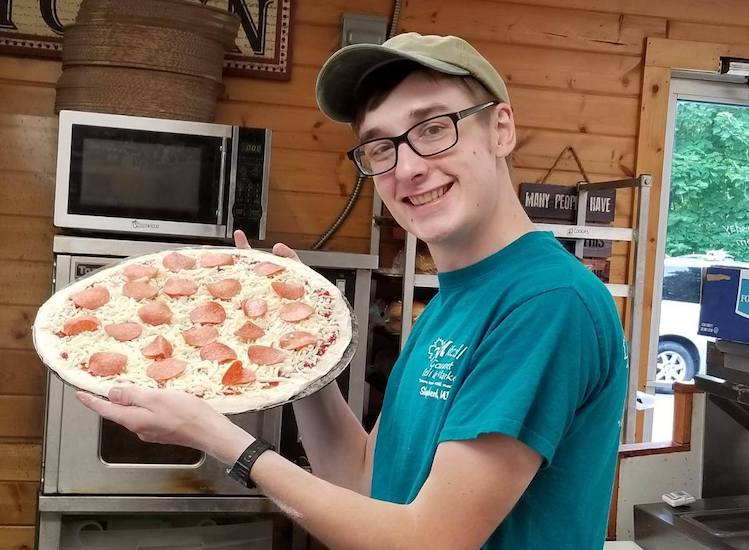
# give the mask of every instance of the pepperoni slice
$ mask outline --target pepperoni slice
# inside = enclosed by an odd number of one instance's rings
[[[192,269],[196,266],[196,261],[194,258],[175,252],[171,252],[164,257],[162,261],[163,265],[170,271],[175,272],[182,270],[187,270]]]
[[[105,377],[119,374],[123,372],[127,363],[127,357],[123,354],[112,352],[96,352],[90,356],[87,368],[92,375]]]
[[[257,339],[264,335],[265,331],[260,327],[248,320],[244,325],[234,332],[235,335],[241,339],[249,342]]]
[[[255,380],[255,376],[251,369],[243,367],[242,361],[236,360],[231,363],[231,364],[222,377],[222,384],[227,385],[238,385],[251,383]]]
[[[94,331],[100,326],[99,320],[93,316],[85,315],[66,321],[64,324],[62,332],[68,336],[73,336],[83,332]]]
[[[237,356],[233,349],[226,345],[219,342],[213,342],[201,348],[200,355],[202,360],[216,361],[219,363],[223,363],[234,360]]]
[[[137,313],[144,322],[151,325],[159,325],[169,323],[172,317],[172,313],[169,307],[164,303],[160,301],[155,301],[138,308]]]
[[[173,297],[180,296],[190,296],[196,293],[199,286],[192,280],[183,278],[171,277],[164,283],[163,292],[168,295]]]
[[[297,322],[306,319],[314,312],[314,308],[303,302],[291,302],[281,307],[279,314],[281,319],[288,322]]]
[[[317,343],[318,338],[309,332],[301,331],[292,331],[282,336],[279,341],[279,346],[284,349],[291,350],[298,350],[310,345],[313,345]]]
[[[148,266],[141,264],[129,264],[123,269],[123,273],[128,280],[150,279],[156,276],[159,270],[154,266]]]
[[[239,280],[229,278],[207,284],[206,286],[211,295],[218,299],[228,300],[237,295],[241,290],[241,285]]]
[[[187,365],[187,362],[176,358],[169,358],[156,361],[147,367],[146,373],[149,377],[159,382],[163,382],[179,375],[183,373]]]
[[[112,324],[104,326],[105,332],[116,340],[121,342],[130,341],[140,336],[142,332],[142,326],[137,323],[131,322],[126,322],[122,323]]]
[[[215,302],[205,302],[194,309],[190,312],[189,317],[194,323],[207,324],[221,324],[226,318],[226,313],[223,307],[219,304]]]
[[[292,300],[297,300],[303,296],[305,291],[303,284],[298,282],[273,282],[271,285],[273,289],[280,297]]]
[[[257,275],[269,277],[285,270],[285,267],[276,264],[271,262],[260,262],[253,267],[253,270]]]
[[[210,252],[202,255],[200,262],[202,267],[207,268],[229,265],[234,265],[234,259],[231,254],[223,253],[218,253]]]
[[[158,288],[144,281],[129,281],[123,285],[122,294],[136,300],[141,300],[153,298],[158,294]]]
[[[165,359],[171,357],[173,352],[172,346],[168,340],[159,334],[148,344],[141,348],[141,351],[144,356],[151,359]]]
[[[71,296],[72,301],[77,307],[94,310],[100,307],[108,302],[110,298],[110,294],[106,288],[99,286],[93,286],[82,291],[75,293]]]
[[[246,316],[252,318],[262,317],[267,311],[267,303],[264,299],[260,298],[254,298],[245,300],[242,304],[242,308]]]
[[[214,325],[206,325],[204,326],[196,327],[183,332],[182,335],[186,343],[191,346],[200,348],[215,341],[218,337],[218,331]]]
[[[281,352],[271,347],[259,345],[252,345],[248,347],[248,357],[251,362],[261,365],[273,365],[284,361],[285,355]]]

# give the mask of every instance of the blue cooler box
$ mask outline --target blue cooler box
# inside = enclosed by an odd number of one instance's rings
[[[701,307],[698,334],[743,343],[749,343],[749,268],[721,266],[712,266],[707,268],[702,284]]]

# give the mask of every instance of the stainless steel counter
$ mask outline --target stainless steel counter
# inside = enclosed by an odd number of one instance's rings
[[[749,495],[734,496],[705,499],[699,499],[690,505],[676,508],[671,507],[665,503],[635,505],[634,513],[635,542],[645,550],[749,550]]]

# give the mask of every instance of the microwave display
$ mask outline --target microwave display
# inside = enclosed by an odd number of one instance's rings
[[[221,159],[222,137],[210,138],[164,132],[138,131],[80,125],[73,127],[72,137],[74,154],[71,159],[69,189],[69,210],[70,214],[124,217],[173,221],[188,219],[201,223],[215,223],[218,206],[218,188],[212,183],[221,175]]]

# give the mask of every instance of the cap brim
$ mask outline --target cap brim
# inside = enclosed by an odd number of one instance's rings
[[[372,44],[357,44],[343,48],[331,56],[319,73],[316,85],[316,95],[318,104],[323,113],[334,120],[342,122],[352,122],[356,113],[356,91],[362,81],[369,73],[390,63],[406,60],[443,73],[453,75],[469,75],[468,71],[455,65],[416,54],[404,53],[384,46]]]

